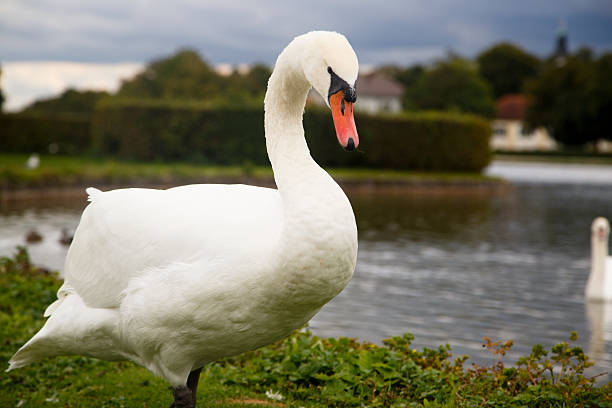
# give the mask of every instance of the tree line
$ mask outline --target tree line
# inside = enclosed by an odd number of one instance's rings
[[[552,56],[543,60],[513,44],[505,42],[495,45],[482,52],[472,61],[453,54],[428,66],[416,65],[406,68],[394,66],[383,67],[379,70],[394,78],[404,86],[403,107],[409,110],[446,110],[473,113],[489,117],[495,116],[495,99],[508,94],[524,94],[528,101],[526,123],[529,128],[545,127],[556,140],[567,146],[578,146],[601,139],[612,140],[612,133],[606,125],[612,112],[612,52],[596,56],[591,49],[585,47],[568,56]]]
[[[528,101],[526,124],[533,128],[541,126],[546,127],[553,137],[565,145],[580,145],[600,139],[612,139],[612,133],[607,130],[605,121],[612,113],[612,52],[597,56],[589,48],[581,48],[573,54],[561,57],[540,58],[511,43],[505,42],[496,44],[480,53],[472,60],[450,53],[445,57],[428,65],[418,64],[407,67],[390,65],[379,67],[378,72],[394,79],[403,85],[402,108],[407,111],[434,110],[476,114],[488,118],[495,117],[495,99],[507,94],[524,94]],[[230,76],[219,75],[195,50],[183,49],[173,55],[153,61],[133,78],[123,81],[119,90],[113,95],[103,92],[67,90],[57,97],[38,101],[25,108],[24,112],[39,113],[68,113],[91,114],[100,100],[111,98],[125,100],[175,100],[204,102],[214,106],[261,106],[271,69],[263,64],[256,64],[246,73],[233,72]]]

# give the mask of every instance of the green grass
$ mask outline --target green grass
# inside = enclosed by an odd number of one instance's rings
[[[61,282],[54,273],[35,268],[30,264],[28,254],[22,249],[14,258],[0,258],[0,369],[0,407],[44,407],[168,407],[172,401],[172,394],[168,384],[142,368],[128,362],[114,363],[81,357],[59,357],[6,373],[2,372],[7,366],[10,356],[43,326],[42,310],[54,299]],[[248,398],[266,402],[266,395],[240,386],[225,386],[210,369],[201,376],[198,406],[215,407],[242,407],[247,405],[237,402]],[[275,406],[269,399],[269,406]]]
[[[450,346],[441,346],[436,349],[415,350],[409,345],[413,337],[409,334],[385,340],[382,346],[359,342],[349,338],[321,339],[308,333],[296,332],[287,339],[258,350],[210,364],[203,370],[198,396],[198,407],[288,406],[293,407],[535,407],[612,407],[612,385],[595,386],[595,379],[585,377],[582,371],[591,364],[580,348],[571,344],[576,336],[547,350],[538,345],[515,366],[504,366],[503,356],[511,346],[511,342],[494,342],[485,338],[485,346],[499,357],[499,362],[489,367],[464,367],[465,357],[452,358]],[[131,363],[110,363],[82,357],[62,357],[47,360],[0,375],[0,407],[168,407],[172,401],[168,384]],[[9,357],[43,325],[42,311],[53,300],[60,281],[55,274],[33,267],[24,248],[14,256],[0,259],[0,367],[6,367]],[[284,396],[280,404],[267,398],[265,394],[268,389]]]
[[[251,166],[225,166],[199,165],[187,163],[156,163],[121,161],[108,159],[68,156],[42,156],[40,166],[35,169],[28,169],[24,166],[28,156],[16,154],[0,154],[0,186],[8,188],[38,187],[79,185],[86,183],[106,184],[143,183],[160,184],[187,181],[205,180],[219,178],[260,177],[264,178],[273,176],[270,169]]]
[[[9,190],[23,188],[58,187],[68,186],[103,185],[176,184],[204,182],[252,182],[273,183],[271,167],[246,164],[242,166],[225,166],[201,165],[190,163],[163,163],[120,161],[107,158],[92,158],[68,156],[41,156],[41,165],[37,169],[29,170],[25,166],[28,155],[12,154],[0,154],[0,189]],[[368,169],[330,169],[330,173],[341,182],[350,183],[362,183],[366,182],[385,183],[492,183],[500,180],[475,173],[434,173]]]

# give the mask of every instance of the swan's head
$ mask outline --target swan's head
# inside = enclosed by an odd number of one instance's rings
[[[591,232],[593,237],[596,237],[601,240],[607,241],[610,231],[610,227],[609,223],[607,219],[603,217],[598,217],[592,222]]]
[[[338,140],[342,147],[349,151],[355,149],[359,143],[353,113],[353,105],[357,97],[355,86],[358,73],[358,62],[356,54],[346,38],[337,32],[314,31],[295,39],[307,42],[308,46],[304,47],[305,51],[301,56],[302,67],[305,76],[312,86],[322,97],[331,109]]]

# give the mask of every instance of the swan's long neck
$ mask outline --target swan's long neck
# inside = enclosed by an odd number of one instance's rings
[[[265,109],[264,121],[267,152],[273,168],[276,184],[281,193],[286,193],[297,178],[307,179],[310,174],[320,169],[311,156],[305,140],[302,119],[307,96],[310,86],[300,68],[295,62],[296,50],[288,47],[278,58],[274,71],[270,77],[264,103]]]
[[[300,63],[309,44],[303,39],[292,42],[279,56],[273,73],[270,78],[264,103],[265,113],[264,119],[267,151],[274,171],[274,177],[281,196],[283,211],[283,226],[277,249],[278,274],[273,277],[277,284],[270,286],[276,288],[274,292],[266,294],[268,300],[278,296],[279,303],[286,307],[284,299],[291,298],[296,308],[303,307],[306,311],[321,306],[332,298],[345,286],[353,272],[356,260],[357,246],[357,232],[353,211],[345,194],[330,176],[312,159],[305,140],[302,119],[309,86]]]
[[[586,291],[587,297],[594,300],[603,300],[612,299],[612,293],[609,294],[612,283],[607,280],[612,280],[612,276],[606,276],[607,272],[606,267],[608,255],[608,239],[607,235],[603,240],[598,233],[593,233],[591,239],[591,270],[588,281]]]

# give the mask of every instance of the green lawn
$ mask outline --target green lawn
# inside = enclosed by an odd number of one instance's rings
[[[494,342],[485,338],[485,346],[499,357],[499,362],[489,367],[464,367],[465,357],[453,357],[448,345],[432,349],[416,350],[409,345],[413,337],[408,334],[386,340],[382,346],[359,342],[350,338],[321,339],[308,333],[297,332],[287,339],[255,351],[208,365],[203,371],[198,396],[198,407],[328,407],[561,407],[612,407],[612,384],[596,387],[593,378],[585,378],[582,371],[591,364],[580,348],[566,342],[554,346],[549,352],[536,344],[531,355],[521,359],[517,366],[503,365],[503,354],[512,346],[512,342]],[[47,360],[0,375],[0,407],[168,407],[171,402],[171,393],[166,383],[131,363],[110,363],[82,357],[62,357]],[[33,267],[24,249],[13,256],[0,259],[0,367],[6,367],[9,357],[43,325],[42,310],[55,299],[55,292],[61,283],[55,274]],[[283,395],[281,403],[266,398],[266,390]]]
[[[121,161],[109,159],[68,156],[42,156],[39,168],[29,170],[24,166],[28,156],[16,154],[0,154],[0,186],[7,188],[79,185],[83,183],[92,182],[99,184],[146,183],[160,184],[181,181],[190,181],[220,178],[237,178],[245,176],[267,178],[271,177],[271,170],[265,168],[249,166],[206,166],[187,163],[161,163]]]
[[[180,184],[185,183],[228,182],[273,183],[271,167],[250,165],[232,166],[201,165],[190,163],[163,163],[120,161],[106,158],[91,158],[67,156],[42,156],[40,165],[37,169],[29,170],[25,166],[28,155],[12,154],[0,154],[0,189],[9,189],[47,187],[94,185]],[[345,183],[402,183],[413,184],[418,183],[469,184],[498,182],[498,179],[475,173],[427,172],[416,172],[372,169],[328,169],[334,178]]]

